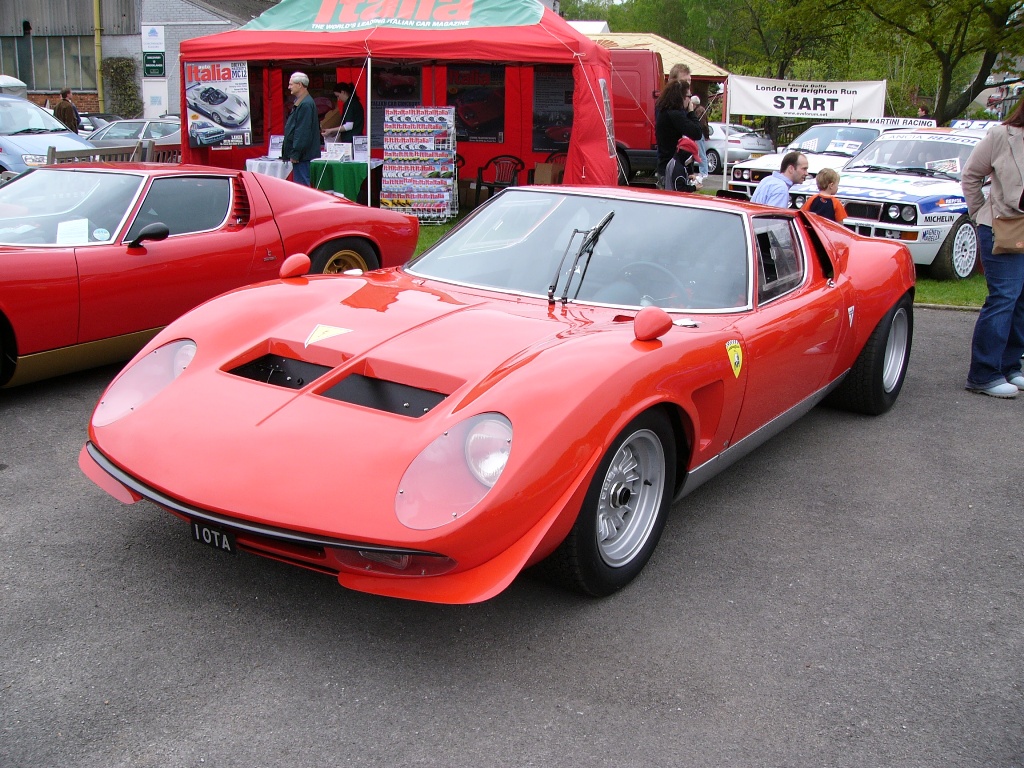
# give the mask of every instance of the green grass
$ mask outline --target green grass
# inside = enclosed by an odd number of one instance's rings
[[[987,294],[987,287],[983,275],[975,275],[968,279],[961,281],[938,281],[925,278],[918,278],[915,298],[916,303],[968,307],[981,307]],[[419,241],[415,253],[417,255],[434,243],[454,226],[458,220],[441,225],[425,225],[420,227]]]
[[[977,274],[965,280],[959,281],[938,281],[919,277],[916,284],[915,303],[968,307],[981,307],[987,295],[987,286],[983,275]]]

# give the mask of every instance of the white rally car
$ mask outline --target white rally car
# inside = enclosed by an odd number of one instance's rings
[[[768,154],[736,164],[732,167],[727,190],[750,197],[759,182],[774,171],[779,171],[783,157],[790,151],[801,151],[808,159],[808,179],[812,180],[816,174],[826,167],[838,170],[861,150],[883,132],[911,127],[933,127],[937,124],[932,119],[907,118],[873,118],[855,122],[824,123],[812,126],[802,133],[787,146],[772,154]]]
[[[864,235],[900,240],[909,248],[915,264],[929,267],[930,276],[939,279],[964,279],[972,274],[978,261],[979,246],[976,230],[969,217],[960,182],[962,170],[973,149],[984,136],[988,122],[977,127],[961,128],[928,128],[883,133],[842,169],[838,197],[847,211],[844,226]],[[792,207],[801,207],[806,199],[818,191],[813,181],[790,188]]]

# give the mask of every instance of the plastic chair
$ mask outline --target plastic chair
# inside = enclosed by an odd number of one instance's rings
[[[519,175],[525,168],[525,163],[518,157],[511,155],[500,155],[490,159],[486,164],[478,169],[475,192],[474,207],[479,204],[481,188],[487,188],[489,197],[493,197],[499,189],[519,185]],[[484,180],[485,175],[492,176],[491,180],[487,181]]]

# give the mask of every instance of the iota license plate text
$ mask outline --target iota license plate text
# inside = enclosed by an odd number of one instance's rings
[[[233,554],[237,553],[235,538],[233,534],[197,521],[191,521],[190,526],[193,540],[205,544],[221,551]]]

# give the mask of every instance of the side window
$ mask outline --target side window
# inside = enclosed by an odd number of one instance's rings
[[[758,294],[759,304],[769,301],[794,289],[802,283],[804,275],[804,261],[794,235],[792,219],[787,218],[756,218],[753,223],[757,249],[759,278],[758,285]]]
[[[223,177],[176,176],[155,178],[125,239],[132,240],[142,228],[151,223],[160,222],[168,226],[171,235],[207,231],[219,228],[225,221],[230,207],[231,197],[231,179]]]
[[[178,125],[170,123],[158,122],[149,123],[144,134],[144,138],[150,138],[157,139],[171,134],[180,129]]]
[[[107,130],[103,138],[114,140],[135,140],[139,138],[144,124],[136,122],[113,123]]]

